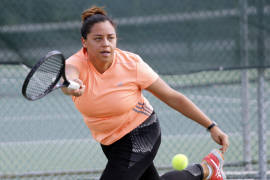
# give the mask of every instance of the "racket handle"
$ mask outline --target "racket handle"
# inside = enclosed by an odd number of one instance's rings
[[[68,88],[71,89],[75,90],[80,88],[80,85],[77,83],[73,81],[69,81],[69,83]]]

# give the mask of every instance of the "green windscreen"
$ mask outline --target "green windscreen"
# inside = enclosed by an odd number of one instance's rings
[[[134,1],[123,1],[119,0],[109,1],[91,1],[81,0],[75,3],[71,0],[49,0],[45,1],[39,0],[16,1],[12,0],[2,0],[2,6],[0,20],[0,63],[23,63],[30,66],[49,51],[56,49],[62,51],[67,58],[81,48],[80,31],[81,24],[80,19],[81,12],[93,5],[104,6],[110,15],[118,25],[118,45],[121,49],[137,53],[160,74],[182,74],[206,70],[270,67],[270,61],[270,25],[270,1],[248,1],[246,6],[240,1],[221,0],[217,1],[208,0],[200,1],[192,1],[188,0],[180,1],[171,0],[165,1],[161,0],[149,1],[138,0]]]

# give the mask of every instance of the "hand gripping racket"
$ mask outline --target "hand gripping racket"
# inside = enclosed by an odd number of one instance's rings
[[[55,50],[50,52],[44,57],[37,62],[30,71],[25,80],[23,84],[22,91],[23,96],[27,99],[30,100],[36,100],[41,98],[48,94],[54,90],[63,87],[67,87],[71,89],[79,89],[80,87],[81,86],[77,83],[72,81],[68,81],[65,75],[65,59],[62,53],[58,51]]]

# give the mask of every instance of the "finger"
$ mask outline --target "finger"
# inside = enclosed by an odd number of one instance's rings
[[[83,94],[85,89],[85,85],[82,85],[79,90],[78,88],[76,91],[77,95],[79,95],[79,96]]]
[[[85,85],[83,83],[81,86],[81,89],[85,90],[83,89],[85,89]]]
[[[79,85],[80,83],[80,89],[84,89],[85,87],[85,86],[81,80],[80,79]]]
[[[229,145],[228,138],[225,136],[222,142],[223,143],[222,146],[222,150],[224,154],[227,150]]]
[[[74,96],[78,97],[82,95],[82,93],[81,92],[77,92],[73,94],[75,95]]]
[[[225,145],[225,152],[226,152],[229,146],[229,142],[227,141]]]
[[[79,79],[75,79],[75,81],[81,85],[84,83]]]
[[[224,144],[220,149],[223,155],[224,153],[225,155],[226,149],[225,145]]]
[[[227,146],[226,145],[222,146],[222,149],[221,150],[223,154],[227,151]]]
[[[80,79],[73,79],[72,81],[76,82],[77,83],[78,83],[81,87],[83,83],[82,82]]]

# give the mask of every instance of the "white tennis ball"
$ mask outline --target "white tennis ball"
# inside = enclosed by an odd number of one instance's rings
[[[180,171],[184,169],[188,166],[188,158],[183,154],[177,154],[173,157],[172,161],[172,165],[175,170],[179,170]]]

